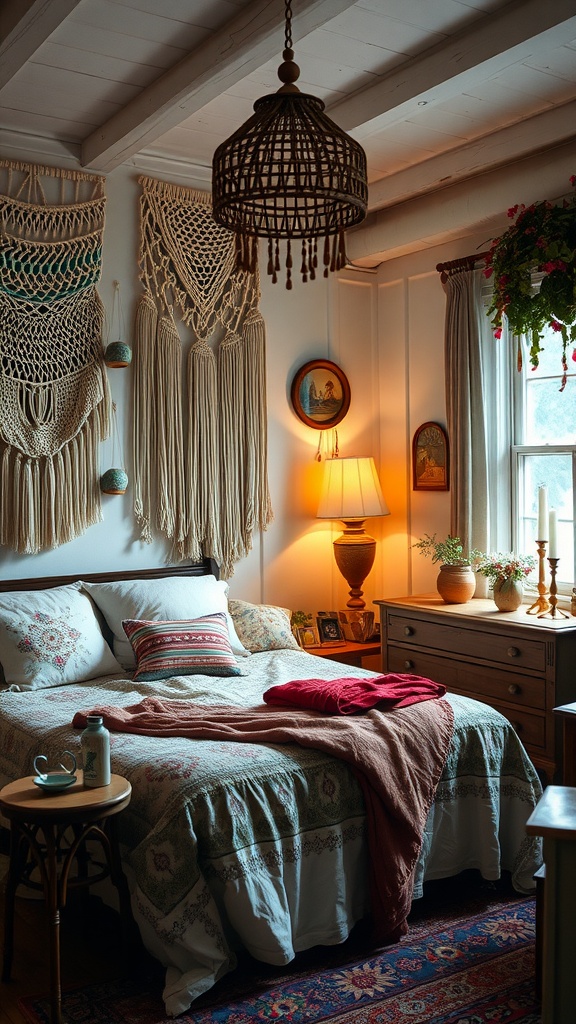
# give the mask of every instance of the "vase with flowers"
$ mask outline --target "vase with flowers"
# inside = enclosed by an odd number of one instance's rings
[[[549,328],[558,333],[562,341],[561,361],[563,374],[561,391],[565,387],[567,370],[567,348],[576,341],[576,195],[559,203],[544,201],[528,205],[516,205],[508,210],[508,216],[515,219],[514,224],[499,237],[493,240],[486,259],[485,276],[493,279],[494,290],[490,311],[495,337],[501,337],[504,315],[514,335],[527,335],[530,351],[530,360],[534,368],[538,366],[544,331]],[[533,286],[532,276],[535,272],[542,275],[539,289]],[[572,186],[576,186],[576,174],[569,179]],[[571,356],[576,360],[576,349]]]
[[[497,553],[485,556],[478,565],[476,571],[488,579],[493,590],[494,600],[499,611],[514,611],[522,604],[523,596],[523,581],[534,569],[536,565],[536,560],[533,556]]]

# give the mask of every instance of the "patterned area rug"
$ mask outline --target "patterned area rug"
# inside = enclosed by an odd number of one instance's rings
[[[499,885],[485,885],[479,894],[458,905],[458,890],[445,890],[445,903],[418,901],[408,936],[401,943],[374,951],[370,949],[367,932],[360,927],[343,946],[308,951],[285,968],[267,967],[248,958],[177,1020],[183,1024],[245,1024],[274,1021],[302,1024],[326,1021],[336,1024],[491,1024],[496,1022],[540,1024],[541,1019],[534,988],[534,900],[505,893]],[[63,995],[63,1016],[67,1024],[163,1024],[167,1020],[161,998],[162,977],[151,978],[149,971],[144,979],[132,978],[95,985]],[[25,998],[20,1005],[30,1024],[49,1024],[48,999]]]

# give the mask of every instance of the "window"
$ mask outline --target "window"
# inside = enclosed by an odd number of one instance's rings
[[[576,580],[575,554],[576,442],[576,364],[569,353],[568,379],[564,391],[560,391],[562,375],[560,337],[550,328],[537,369],[530,364],[527,346],[523,345],[523,367],[520,373],[512,369],[512,404],[513,410],[511,447],[512,523],[512,548],[520,553],[534,554],[537,529],[537,493],[540,485],[547,486],[549,507],[557,510],[559,559],[557,577],[559,592],[569,592]]]

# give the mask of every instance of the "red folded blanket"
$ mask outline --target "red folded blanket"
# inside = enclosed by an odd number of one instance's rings
[[[401,707],[425,700],[444,696],[447,687],[426,678],[410,674],[390,673],[369,678],[345,677],[330,680],[313,678],[295,680],[269,688],[263,695],[263,699],[267,704],[287,706],[297,705],[327,713],[347,715],[380,705],[388,707]]]

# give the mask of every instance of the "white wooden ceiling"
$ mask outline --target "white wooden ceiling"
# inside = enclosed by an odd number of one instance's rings
[[[301,72],[299,87],[323,99],[331,117],[363,144],[369,161],[369,210],[381,211],[573,139],[576,135],[576,0],[337,0],[292,0],[294,50]],[[0,143],[32,136],[60,144],[85,167],[106,174],[122,163],[145,158],[164,160],[167,167],[186,167],[209,188],[213,149],[252,113],[253,100],[278,88],[277,70],[284,44],[284,0],[0,0]]]

